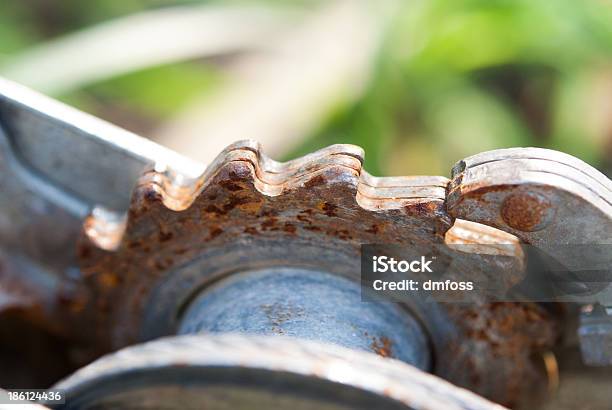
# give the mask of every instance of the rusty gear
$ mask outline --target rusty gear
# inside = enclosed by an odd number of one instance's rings
[[[177,315],[196,289],[202,289],[225,275],[253,267],[288,265],[313,267],[358,280],[360,244],[376,242],[410,246],[417,255],[443,243],[454,219],[446,212],[445,198],[448,180],[442,177],[409,177],[375,178],[362,169],[363,152],[355,146],[336,145],[287,163],[275,162],[265,156],[255,142],[246,141],[229,146],[199,179],[184,181],[170,170],[152,170],[144,174],[135,190],[126,223],[120,224],[92,215],[85,224],[85,233],[79,252],[83,272],[88,278],[93,294],[89,307],[100,331],[96,338],[109,351],[140,341],[174,333],[177,327]],[[533,359],[534,354],[551,346],[555,338],[555,326],[550,314],[535,304],[489,304],[476,300],[469,309],[445,304],[436,308],[410,307],[426,323],[444,323],[448,325],[428,328],[435,351],[435,374],[507,405],[532,387],[532,381],[541,376]],[[482,280],[487,280],[487,267],[493,262],[509,272],[521,272],[522,254],[508,256],[471,255],[461,274]],[[496,230],[474,224],[464,224],[463,235],[481,236]],[[506,243],[509,237],[493,237],[488,240]]]

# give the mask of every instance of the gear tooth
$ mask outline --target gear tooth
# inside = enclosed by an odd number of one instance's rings
[[[347,154],[350,154],[356,158],[359,159],[362,164],[365,158],[365,153],[364,149],[358,146],[350,144],[343,144],[344,149],[346,150]]]
[[[296,209],[322,212],[330,217],[340,213],[351,215],[364,211],[387,214],[392,217],[419,218],[435,221],[435,233],[440,238],[450,227],[452,222],[446,213],[444,205],[448,180],[442,177],[374,177],[362,169],[363,150],[355,145],[338,144],[327,147],[287,162],[278,162],[270,158],[262,151],[259,143],[246,139],[227,146],[198,178],[188,178],[168,167],[147,171],[141,177],[133,195],[126,228],[113,234],[113,242],[104,238],[95,229],[89,231],[102,240],[93,240],[94,244],[106,250],[117,250],[121,241],[127,246],[149,240],[166,226],[171,230],[175,228],[171,224],[179,220],[190,220],[204,231],[208,229],[210,241],[222,233],[215,220],[228,218],[228,213],[236,208],[256,219],[275,212],[276,203],[270,205],[270,198],[283,196],[282,200]],[[104,223],[95,219],[89,226],[97,226]],[[284,228],[289,233],[297,228],[289,225]],[[379,226],[365,230],[378,233]],[[245,231],[256,232],[257,228],[245,227]],[[267,226],[264,221],[263,230],[280,228]],[[312,226],[304,226],[306,230],[322,229]],[[352,235],[341,233],[342,238],[348,239]]]
[[[137,189],[133,197],[131,208],[142,208],[143,204],[161,201],[168,210],[181,211],[186,209],[200,196],[201,192],[214,176],[229,163],[242,161],[251,164],[253,183],[263,195],[275,196],[304,186],[308,187],[320,180],[319,174],[323,169],[336,167],[338,171],[345,167],[347,172],[336,172],[336,176],[327,180],[351,184],[355,174],[360,174],[363,158],[363,150],[357,146],[345,144],[336,144],[287,162],[278,162],[267,156],[258,142],[251,140],[243,140],[232,144],[219,154],[199,178],[188,178],[168,167],[158,171],[152,170],[147,172],[140,178]],[[148,210],[149,205],[143,207]]]
[[[443,212],[443,205],[445,201],[447,187],[450,181],[443,177],[416,176],[410,177],[375,177],[363,170],[361,175],[357,197],[357,201],[363,208],[373,211],[385,211],[405,208],[411,213],[422,211],[423,216],[437,208],[435,214],[441,216]]]
[[[124,235],[126,227],[126,217],[117,213],[105,209],[101,207],[96,207],[84,221],[83,226],[83,230],[86,240],[80,244],[80,253],[87,252],[83,249],[89,249],[92,245],[100,249],[107,251],[113,251],[117,250]]]
[[[232,151],[239,150],[248,150],[252,151],[256,153],[262,152],[262,148],[261,144],[257,141],[250,139],[243,139],[245,140],[240,140],[233,143],[227,146],[218,156],[223,156],[223,155]]]

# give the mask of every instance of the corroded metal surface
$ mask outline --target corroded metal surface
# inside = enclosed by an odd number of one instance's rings
[[[525,242],[542,248],[563,262],[572,265],[572,261],[559,252],[561,244],[612,244],[612,182],[602,174],[585,163],[571,156],[550,150],[533,148],[515,148],[479,154],[464,160],[455,165],[451,182],[448,188],[448,211],[453,216],[495,227],[513,234]]]
[[[612,181],[587,164],[571,156],[551,150],[532,148],[514,148],[479,154],[466,159],[455,165],[451,182],[448,189],[448,210],[452,216],[492,226],[513,234],[524,242],[535,246],[567,270],[561,273],[569,291],[561,290],[572,301],[591,304],[598,303],[608,306],[612,305],[612,255],[610,251],[612,243]],[[597,326],[591,326],[587,314],[584,319],[579,332],[584,361],[591,364],[608,365],[612,354],[612,346],[607,342],[612,336],[612,315],[604,313],[598,317]],[[578,285],[579,292],[569,286]],[[602,313],[611,310],[602,308]]]
[[[77,308],[84,295],[69,274],[72,268],[77,273],[75,244],[81,229],[82,220],[87,214],[87,209],[77,200],[64,192],[46,184],[44,179],[32,172],[19,161],[4,130],[0,126],[0,369],[0,387],[37,387],[46,386],[58,377],[80,364],[72,363],[65,351],[57,352],[58,346],[65,345],[66,351],[78,343],[79,337],[65,339],[66,335],[73,332],[67,319],[69,305]],[[38,371],[32,371],[37,365],[41,367]]]
[[[475,390],[485,397],[504,398],[502,402],[512,407],[534,400],[541,400],[542,385],[547,383],[546,376],[536,361],[540,355],[550,349],[551,343],[557,336],[556,330],[551,324],[554,319],[554,314],[535,304],[519,303],[493,303],[467,306],[447,305],[451,316],[457,319],[467,341],[457,340],[449,344],[450,356],[467,358],[464,364],[450,359],[440,363],[441,368],[438,372],[446,378],[461,386],[477,386]],[[512,364],[501,359],[512,360]]]
[[[134,193],[126,224],[105,223],[104,217],[89,217],[79,251],[82,270],[89,281],[93,294],[89,310],[97,331],[96,340],[103,343],[106,350],[176,332],[177,316],[196,291],[233,272],[273,266],[299,266],[313,268],[359,280],[360,245],[367,243],[391,243],[411,249],[415,256],[431,253],[434,244],[443,255],[462,261],[451,275],[482,281],[501,279],[487,277],[489,264],[496,264],[496,272],[507,270],[509,286],[523,265],[522,254],[502,255],[458,255],[457,251],[444,247],[445,235],[454,222],[446,212],[446,179],[441,177],[374,178],[361,169],[362,153],[358,147],[337,145],[287,163],[278,163],[264,156],[256,143],[246,141],[229,146],[199,179],[187,180],[169,170],[151,170],[142,177]],[[427,326],[435,352],[435,372],[452,381],[503,403],[512,404],[535,380],[529,354],[552,344],[555,332],[552,317],[534,306],[508,303],[502,311],[480,301],[476,310],[433,304],[408,306]],[[509,337],[512,332],[497,335],[494,328],[488,329],[481,323],[495,323],[511,311],[538,310],[532,317],[539,325],[515,328],[525,332],[519,337]],[[476,367],[469,378],[451,370],[447,364],[452,362],[456,368],[471,366],[475,350],[487,361]],[[489,235],[491,241],[508,239]]]
[[[368,353],[294,339],[230,335],[200,335],[171,337],[127,348],[97,361],[59,383],[55,388],[67,390],[67,405],[55,407],[64,409],[101,408],[115,409],[138,402],[140,408],[175,407],[193,409],[313,409],[339,410],[347,409],[482,410],[503,410],[504,408],[399,361],[384,359]],[[159,374],[166,376],[164,383],[160,383]]]

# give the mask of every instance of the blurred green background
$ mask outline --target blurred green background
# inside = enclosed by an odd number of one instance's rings
[[[308,96],[316,102],[318,97],[326,111],[308,119],[308,126],[302,126],[305,120],[295,120],[301,126],[274,142],[273,152],[284,160],[333,143],[356,143],[366,150],[366,168],[375,175],[449,174],[453,162],[480,151],[513,146],[541,146],[565,151],[594,165],[609,176],[612,171],[612,2],[603,0],[562,0],[550,1],[506,0],[434,0],[390,2],[390,10],[368,34],[375,33],[376,44],[359,73],[366,75],[363,84],[334,93]],[[232,50],[127,70],[116,75],[47,91],[46,84],[32,86],[70,104],[155,140],[157,132],[204,100],[212,104],[233,82],[234,66],[254,50]],[[291,1],[229,2],[118,0],[5,0],[0,3],[0,73],[15,73],[20,64],[32,53],[59,39],[82,34],[96,25],[155,9],[177,6],[253,7],[272,13],[288,7],[298,11],[295,24],[291,22],[288,32],[329,6],[330,1]],[[313,47],[294,50],[297,69],[315,65],[318,51],[335,41],[332,34],[318,37]],[[311,83],[293,88],[284,86],[291,97],[317,89]],[[364,50],[363,39],[349,41],[343,49]],[[239,125],[245,109],[237,108],[234,121]],[[79,53],[64,64],[78,67]],[[184,153],[197,157],[198,144]],[[266,59],[266,52],[257,51],[258,59]],[[278,120],[293,118],[283,111]],[[348,60],[346,66],[350,69],[359,65]],[[270,43],[286,36],[274,35]],[[347,25],[360,30],[358,23]],[[17,74],[16,81],[27,82]],[[267,103],[264,91],[261,104]],[[217,138],[206,134],[201,138]]]

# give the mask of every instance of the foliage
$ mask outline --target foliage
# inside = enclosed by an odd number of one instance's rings
[[[375,174],[449,174],[449,163],[483,150],[514,146],[544,146],[566,151],[608,171],[612,168],[612,3],[599,0],[560,0],[552,1],[506,0],[414,0],[403,4],[390,25],[374,66],[374,74],[364,95],[357,101],[341,105],[290,157],[333,143],[355,143],[364,147],[368,153],[367,168]],[[214,89],[223,78],[221,69],[199,61],[148,69],[90,86],[75,93],[58,97],[91,111],[99,110],[101,104],[114,104],[147,123],[159,123],[175,114],[191,100]],[[0,62],[10,59],[11,55],[48,38],[146,8],[194,2],[163,0],[106,0],[47,2],[43,0],[23,0],[0,2]],[[267,6],[273,7],[280,2],[267,1]],[[158,86],[161,82],[167,85],[162,91]]]

